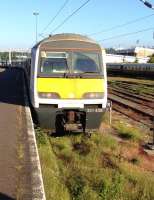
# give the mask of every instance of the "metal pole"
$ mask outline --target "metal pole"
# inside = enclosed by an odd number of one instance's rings
[[[38,20],[37,14],[36,16],[36,44],[37,42],[37,28],[38,24],[37,26]]]
[[[154,123],[153,125],[153,147],[154,145]]]
[[[110,103],[110,126],[112,123],[112,100]]]
[[[9,50],[9,65],[13,64],[12,63],[11,54],[11,50]]]
[[[107,109],[109,112],[109,123],[111,126],[112,122],[112,101],[109,101],[107,104]]]
[[[34,12],[33,15],[35,16],[35,20],[36,20],[35,24],[36,28],[35,26],[36,30],[36,32],[35,30],[36,34],[36,44],[38,40],[38,17],[39,13],[38,12]]]
[[[152,126],[153,138],[153,149],[154,147],[154,118],[153,116],[152,122]]]

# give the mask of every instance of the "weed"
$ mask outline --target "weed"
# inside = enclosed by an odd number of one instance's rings
[[[140,141],[142,137],[141,134],[138,129],[134,128],[135,127],[128,126],[125,124],[121,122],[120,123],[116,123],[112,126],[117,130],[118,135],[123,139],[136,141]]]
[[[83,189],[82,195],[80,199],[81,200],[99,200],[99,197],[96,191],[92,190],[91,187],[90,188],[87,184]]]
[[[61,153],[56,156],[61,160],[62,160],[65,165],[67,164],[71,164],[71,163],[73,159],[73,153],[70,151],[66,149],[64,149]]]
[[[42,169],[47,200],[53,199],[56,200],[125,200],[154,200],[154,184],[153,175],[143,171],[139,172],[138,159],[135,157],[129,162],[125,160],[118,161],[117,155],[120,150],[120,145],[115,138],[107,134],[102,134],[94,133],[90,138],[86,138],[82,135],[67,136],[54,138],[52,137],[48,138],[46,134],[42,134],[45,141],[45,145],[41,143],[39,146],[39,152]],[[130,127],[126,127],[123,123],[119,129],[119,124],[116,124],[116,131],[123,132],[130,131]],[[132,130],[132,136],[131,140],[136,141],[141,140],[138,136],[138,132],[134,134],[134,130]]]
[[[92,136],[92,141],[93,141],[99,150],[99,148],[102,149],[107,148],[113,150],[114,150],[118,147],[118,143],[117,142],[111,135],[107,134],[95,134],[93,135]]]
[[[112,177],[112,181],[111,183],[106,180],[103,180],[102,185],[101,183],[100,187],[101,185],[99,195],[101,198],[101,200],[119,200],[122,194],[123,190],[124,177],[120,174],[115,174],[113,178]]]
[[[85,156],[89,154],[90,152],[90,145],[84,142],[80,142],[82,143],[75,143],[73,146],[74,150],[78,152],[80,155],[84,155]]]
[[[71,151],[72,150],[71,146],[71,142],[70,142],[69,138],[65,137],[61,137],[63,138],[50,138],[50,142],[55,153],[60,153],[62,151],[67,149]]]
[[[102,160],[103,167],[113,168],[114,169],[118,168],[116,164],[113,160],[113,158],[111,158],[111,156],[107,153],[103,153]]]
[[[50,144],[49,139],[46,134],[43,134],[43,144],[41,143],[39,143],[39,154],[40,158],[44,184],[46,195],[46,199],[48,200],[52,199],[57,200],[70,200],[70,196],[67,188],[64,184],[63,181],[63,177],[62,177],[60,172],[60,168],[55,155],[52,150]],[[39,137],[37,137],[37,140],[41,138]],[[42,140],[41,141],[42,143]],[[38,141],[37,142],[38,144]]]
[[[153,200],[154,198],[154,180],[153,175],[154,174],[139,170],[139,169],[135,164],[135,166],[128,163],[124,163],[119,167],[121,168],[121,172],[125,177],[128,182],[127,185],[130,184],[133,186],[128,190],[132,192],[131,193],[129,192],[127,196],[129,198],[127,199],[136,200]]]
[[[77,174],[73,175],[71,173],[71,176],[67,179],[66,184],[71,194],[73,200],[80,200],[81,198],[81,196],[83,192],[84,186],[86,185],[86,181],[83,176],[80,176],[78,172]]]
[[[134,157],[136,158],[132,158],[130,161],[132,164],[139,165],[140,162],[138,158]]]
[[[37,127],[35,131],[36,133],[36,138],[38,145],[38,146],[43,145],[47,144],[46,143],[45,134],[38,126],[38,129]]]

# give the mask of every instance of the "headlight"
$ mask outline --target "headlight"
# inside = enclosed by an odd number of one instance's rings
[[[84,93],[82,97],[84,99],[102,99],[104,97],[104,93],[102,92],[87,92],[89,93]]]
[[[49,93],[47,92],[39,92],[38,95],[40,98],[54,99],[60,99],[60,95],[58,93],[54,92]]]

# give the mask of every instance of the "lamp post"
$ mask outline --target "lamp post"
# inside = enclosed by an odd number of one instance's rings
[[[38,32],[37,28],[38,30],[38,17],[39,13],[38,12],[34,12],[33,15],[35,16],[36,24],[36,44],[37,42]]]
[[[144,3],[144,5],[148,7],[149,8],[154,9],[154,5],[153,5],[149,2],[145,0],[139,0]]]

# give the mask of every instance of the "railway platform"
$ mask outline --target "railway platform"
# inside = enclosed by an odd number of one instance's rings
[[[30,174],[32,174],[33,166],[30,164],[32,163],[29,140],[27,132],[27,120],[26,116],[25,107],[24,89],[23,85],[24,81],[23,70],[13,69],[9,68],[5,69],[0,68],[0,200],[17,200],[15,199],[29,200],[34,199],[35,194],[34,193],[34,181],[35,177]],[[44,199],[42,194],[39,195],[40,191],[38,189],[37,199],[39,200]],[[37,176],[37,169],[35,173],[36,178]],[[37,183],[39,186],[39,181]],[[37,166],[34,167],[37,168]]]

